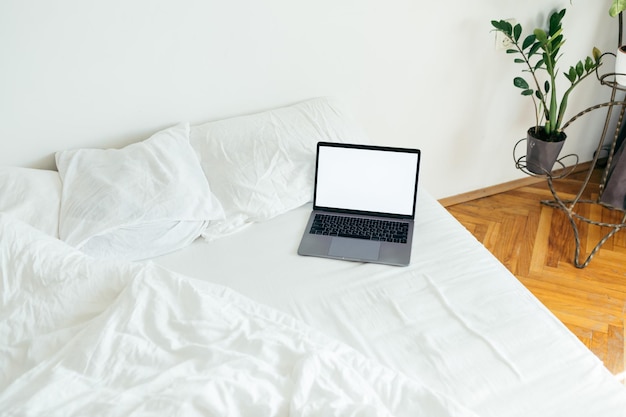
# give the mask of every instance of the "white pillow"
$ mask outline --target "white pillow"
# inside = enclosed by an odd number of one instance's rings
[[[290,106],[251,115],[232,118],[191,127],[190,142],[198,154],[202,167],[215,194],[222,204],[226,217],[220,221],[212,222],[202,234],[208,241],[236,231],[250,223],[266,220],[302,205],[312,200],[316,146],[318,141],[367,143],[366,138],[362,130],[355,125],[347,112],[335,101],[328,98],[316,98]]]
[[[0,167],[0,211],[8,213],[42,231],[58,239],[59,217],[59,211],[61,195],[61,181],[57,171],[14,167]]]
[[[145,141],[129,145],[121,149],[84,149],[63,151],[56,154],[56,161],[63,184],[60,215],[59,235],[62,240],[96,257],[137,260],[157,256],[186,246],[200,235],[209,221],[223,217],[223,210],[211,192],[196,155],[188,143],[189,124],[180,124],[155,134]]]

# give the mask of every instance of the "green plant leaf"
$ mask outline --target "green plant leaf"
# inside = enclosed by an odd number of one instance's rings
[[[563,44],[564,42],[564,38],[562,34],[562,29],[559,30],[559,31],[550,38],[549,42],[554,50],[558,50]]]
[[[536,71],[538,69],[542,67],[544,63],[544,59],[540,59],[535,65],[533,69]]]
[[[550,16],[549,21],[549,32],[550,36],[554,36],[560,29],[561,31],[561,22],[567,10],[563,9],[561,11],[552,13]]]
[[[524,50],[531,46],[536,40],[536,36],[533,34],[531,34],[526,37],[523,42],[522,47]]]
[[[529,57],[534,55],[541,47],[541,44],[538,42],[536,42],[532,47],[528,53]],[[536,39],[535,35],[532,35],[532,36]]]
[[[626,0],[613,0],[612,4],[609,10],[609,13],[611,17],[615,17],[616,16],[621,12],[625,10],[626,10]]]
[[[546,94],[548,94],[550,90],[550,85],[549,81],[546,80],[544,84],[544,89]]]
[[[602,52],[596,47],[594,47],[592,51],[592,53],[593,57],[596,62],[600,61],[602,54]],[[623,1],[626,3],[626,0]]]
[[[562,35],[560,35],[555,38],[553,38],[551,43],[552,51],[552,55],[555,56],[559,53],[558,52],[562,46],[565,42],[565,41]]]
[[[575,71],[578,77],[580,77],[585,73],[583,64],[580,60],[576,65],[576,67]]]
[[[496,21],[495,20],[491,22],[494,27],[495,28],[510,37],[512,36],[512,25],[508,22],[506,20],[502,20]]]
[[[526,81],[526,80],[521,77],[515,77],[513,81],[514,86],[515,86],[522,89],[529,89],[529,85]]]
[[[516,43],[517,42],[518,42],[522,32],[522,27],[520,24],[516,24],[513,28],[513,37]]]
[[[528,89],[521,92],[523,93],[520,93],[524,96],[528,96],[532,95],[534,91],[532,89]]]
[[[533,32],[537,39],[541,44],[545,44],[547,42],[548,38],[548,37],[545,31],[541,29],[538,28],[533,31]]]

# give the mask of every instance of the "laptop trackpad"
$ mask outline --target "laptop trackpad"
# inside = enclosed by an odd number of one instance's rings
[[[328,255],[336,257],[352,259],[375,260],[379,259],[380,242],[374,241],[355,239],[336,237],[334,237],[331,242]]]

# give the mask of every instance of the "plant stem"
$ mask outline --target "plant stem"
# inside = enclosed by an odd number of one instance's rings
[[[568,103],[568,99],[569,95],[578,84],[587,77],[594,72],[590,71],[583,75],[584,76],[579,77],[577,81],[571,84],[564,94],[561,101],[561,106],[559,110],[558,118],[557,122],[557,126],[560,126],[564,117],[565,113]],[[565,127],[563,125],[563,130]]]
[[[540,85],[533,67],[530,62],[529,58],[520,46],[517,40],[511,36],[505,33],[505,34],[513,44],[518,51],[522,57],[533,79],[536,89],[541,92]],[[540,113],[544,112],[547,110],[541,111],[540,108],[542,105],[544,109],[548,109],[547,108],[544,98],[539,98],[540,102],[538,106],[535,95],[530,96],[532,97],[534,108],[535,108],[536,128],[538,128],[540,123]]]

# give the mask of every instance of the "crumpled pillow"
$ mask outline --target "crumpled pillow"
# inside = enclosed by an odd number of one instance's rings
[[[59,235],[61,239],[95,257],[137,260],[158,256],[184,247],[200,236],[209,221],[224,217],[222,207],[211,191],[195,153],[189,143],[189,124],[183,123],[155,134],[147,140],[129,145],[121,149],[82,149],[62,151],[55,154],[57,165],[63,184],[59,222]]]
[[[316,145],[319,141],[336,142],[369,143],[362,130],[337,100],[325,97],[300,102],[296,104],[255,114],[211,122],[191,127],[190,142],[197,153],[212,189],[224,208],[225,218],[211,223],[203,233],[204,238],[211,240],[233,233],[254,222],[264,221],[312,201],[313,191]]]

